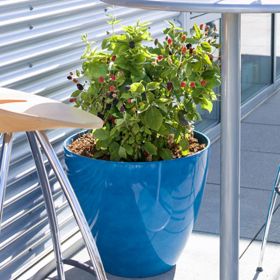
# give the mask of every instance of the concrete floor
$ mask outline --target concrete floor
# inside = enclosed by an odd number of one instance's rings
[[[257,265],[260,246],[259,241],[262,237],[265,218],[277,169],[280,162],[280,93],[268,100],[242,121],[241,183],[241,229],[240,254],[243,254],[240,260],[240,280],[261,280],[266,279],[273,280],[280,279],[280,209],[275,213],[273,219],[269,237],[269,241],[264,260],[264,272],[256,274],[255,269]],[[220,141],[212,144],[209,175],[199,216],[194,232],[176,266],[173,270],[159,276],[145,279],[152,280],[219,280],[219,206],[220,184]],[[71,268],[67,272],[67,280],[87,280],[95,278],[84,272]],[[86,261],[89,259],[84,249],[75,258]],[[109,280],[120,280],[125,279],[109,275]],[[276,207],[280,207],[279,201]]]

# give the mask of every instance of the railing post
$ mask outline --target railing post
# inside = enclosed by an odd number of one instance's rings
[[[241,67],[240,44],[240,14],[226,13],[222,15],[222,93],[221,116],[221,188],[220,229],[220,280],[239,280],[239,247],[240,217],[240,139],[241,99]]]

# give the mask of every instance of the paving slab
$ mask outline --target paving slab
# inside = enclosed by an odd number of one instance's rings
[[[280,126],[275,126],[260,124],[250,123],[242,123],[241,130],[241,145],[242,151],[253,151],[258,152],[269,153],[280,154]]]
[[[254,189],[256,190],[245,188],[241,188],[240,195],[240,216],[241,214],[240,223],[240,236],[243,238],[252,239],[265,223],[268,208],[271,195],[270,191]],[[194,228],[195,231],[215,234],[219,234],[220,214],[219,215],[220,207],[220,185],[207,184],[197,222]],[[272,223],[268,240],[271,241],[280,243],[280,209],[276,211],[273,217]],[[257,237],[258,240],[261,240],[263,235],[263,229]],[[279,198],[277,206],[280,202]]]
[[[263,264],[263,273],[256,272],[256,268],[258,265],[260,250],[261,242],[254,242],[249,248],[244,255],[240,260],[240,280],[280,280],[280,267],[279,263],[280,255],[280,244],[268,243],[266,249]],[[243,241],[240,241],[241,245],[243,244]]]
[[[219,279],[219,237],[215,235],[198,233],[194,233],[187,244],[175,268],[168,272],[154,277],[142,278],[126,278],[113,276],[108,274],[108,280],[190,280],[215,280]],[[260,242],[254,242],[240,261],[240,280],[275,280],[280,279],[280,267],[279,263],[280,255],[280,245],[268,243],[264,260],[264,273],[256,274],[255,270],[257,266],[260,246]],[[97,278],[83,271],[73,268],[67,267],[66,275],[66,279],[73,280],[93,280]],[[75,256],[75,259],[86,262],[88,258],[85,248]],[[240,246],[244,247],[248,244],[248,240],[244,239],[241,239]],[[55,273],[47,279],[57,279]]]
[[[279,108],[280,104],[280,94],[278,91],[278,93],[274,95],[265,102],[259,107],[255,110],[247,117],[242,121],[244,122],[257,123],[261,124],[274,125],[280,125],[280,112]]]
[[[272,190],[272,189],[280,161],[280,154],[266,153],[247,151],[241,150],[241,186],[260,189],[267,190]],[[220,142],[217,142],[212,145],[211,149],[209,167],[209,172],[207,182],[213,184],[220,184]]]

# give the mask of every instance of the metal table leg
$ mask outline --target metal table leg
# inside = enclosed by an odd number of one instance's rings
[[[239,242],[240,220],[240,205],[239,201],[240,189],[240,124],[241,114],[240,110],[241,100],[241,68],[240,45],[240,14],[235,14],[227,13],[222,15],[222,93],[221,116],[221,193],[220,199],[221,203],[220,214],[220,280],[239,280]]]
[[[46,208],[48,214],[48,218],[51,232],[56,262],[58,277],[61,280],[65,280],[65,276],[63,266],[62,254],[60,244],[60,237],[58,225],[52,194],[48,179],[47,173],[44,164],[41,152],[36,139],[34,132],[26,132],[30,145],[38,173],[38,175],[41,186]]]
[[[3,138],[2,148],[0,156],[0,234],[1,232],[1,226],[3,210],[3,206],[4,202],[6,185],[8,176],[9,165],[11,152],[12,146],[12,134],[8,133],[4,133]]]
[[[94,239],[85,217],[78,201],[70,183],[56,154],[49,142],[47,137],[44,132],[35,131],[36,135],[56,175],[68,202],[71,208],[77,223],[80,229],[87,249],[93,266],[95,270],[98,279],[101,280],[107,280],[107,279],[99,253]]]
[[[280,168],[279,166],[274,186],[274,189],[273,189],[271,198],[267,215],[266,220],[264,234],[261,246],[261,250],[259,259],[259,263],[257,269],[258,272],[262,272],[263,270],[262,266],[263,262],[264,255],[268,237],[270,227],[277,199],[277,198],[280,194],[279,189],[280,191]]]

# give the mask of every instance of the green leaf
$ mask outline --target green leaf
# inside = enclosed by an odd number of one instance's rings
[[[200,39],[202,36],[202,34],[198,26],[196,25],[198,24],[194,24],[193,28],[194,28],[195,33],[195,37],[196,39]]]
[[[172,156],[172,152],[168,149],[160,149],[159,154],[162,159],[167,160],[174,158]]]
[[[205,98],[202,100],[201,108],[208,111],[210,114],[211,110],[212,112],[213,106],[212,102]]]
[[[93,154],[93,158],[98,158],[96,159],[101,158],[102,158],[102,155],[103,157],[105,153],[103,152],[105,151],[99,150],[101,151],[97,151]]]
[[[128,140],[128,143],[131,144],[135,143],[135,141],[134,137],[130,137]]]
[[[133,134],[137,134],[139,132],[139,128],[140,129],[138,124],[136,124],[138,123],[134,124],[132,128],[132,132]]]
[[[134,57],[134,59],[135,63],[138,64],[143,64],[145,62],[146,58],[146,56],[142,53],[138,54]]]
[[[96,144],[96,149],[100,150],[102,149],[106,149],[108,148],[110,143],[109,143],[108,139],[104,140],[100,140],[99,138],[99,142],[98,140]]]
[[[127,157],[126,149],[124,147],[120,146],[119,149],[118,153],[120,157],[126,159]]]
[[[190,63],[187,63],[185,66],[185,76],[187,77],[191,75],[192,73],[192,67]]]
[[[105,38],[102,42],[102,46],[101,44],[102,49],[107,49],[110,44],[109,38]]]
[[[121,94],[121,98],[125,99],[126,100],[132,97],[131,93],[127,92]]]
[[[148,82],[146,89],[150,91],[152,91],[158,89],[159,89],[160,85],[160,83],[156,82],[150,82],[149,84]]]
[[[143,84],[139,83],[133,83],[132,85],[131,83],[130,90],[132,93],[137,93],[141,94],[141,93],[145,92],[145,88]]]
[[[84,70],[85,71],[85,75],[91,79],[97,79],[101,76],[106,76],[107,72],[107,65],[102,64],[99,62],[92,62],[87,64]],[[84,64],[85,66],[85,63]]]
[[[124,119],[116,119],[116,126],[120,126],[124,123]]]
[[[208,55],[206,54],[203,55],[203,59],[208,65],[212,66],[212,63]]]
[[[204,79],[209,79],[213,78],[216,72],[214,69],[209,69],[211,70],[207,70],[202,73],[203,80]]]
[[[187,37],[186,42],[187,43],[195,44],[199,41],[198,40],[193,38]]]
[[[151,135],[152,134],[150,130],[149,129],[145,127],[144,130],[144,131],[147,135]]]
[[[111,143],[111,144],[109,148],[110,154],[110,160],[117,161],[121,160],[120,159],[119,152],[118,154],[119,148],[119,144],[115,142]]]
[[[125,149],[127,154],[129,155],[133,155],[133,149],[131,145],[125,144],[124,143],[124,147]]]
[[[187,149],[189,144],[187,140],[185,140],[187,139],[183,137],[179,142],[179,144],[182,150],[186,150]]]
[[[154,94],[150,92],[147,92],[146,95],[146,97],[149,103],[152,103],[154,100]]]
[[[182,150],[182,154],[183,156],[187,156],[190,152],[189,153],[189,149],[185,149],[187,150]]]
[[[163,121],[163,117],[160,111],[155,107],[151,107],[146,111],[145,111],[143,120],[145,125],[152,129],[156,131],[158,131],[161,126]]]
[[[93,136],[94,135],[96,139],[103,140],[105,140],[109,138],[109,131],[107,131],[102,128],[98,129],[97,129],[93,132]]]
[[[161,103],[157,103],[158,107],[165,113],[169,112],[168,111],[168,107],[164,104]]]
[[[79,90],[74,91],[71,95],[71,97],[76,97],[80,95],[81,91]]]
[[[189,121],[187,120],[185,116],[185,112],[181,110],[178,112],[178,117],[180,124],[184,126],[188,126],[189,125]]]
[[[212,48],[210,44],[207,42],[202,42],[201,45],[202,49],[208,52],[211,52]]]
[[[157,153],[157,147],[150,142],[145,142],[144,147],[145,151],[152,155],[156,155]]]

